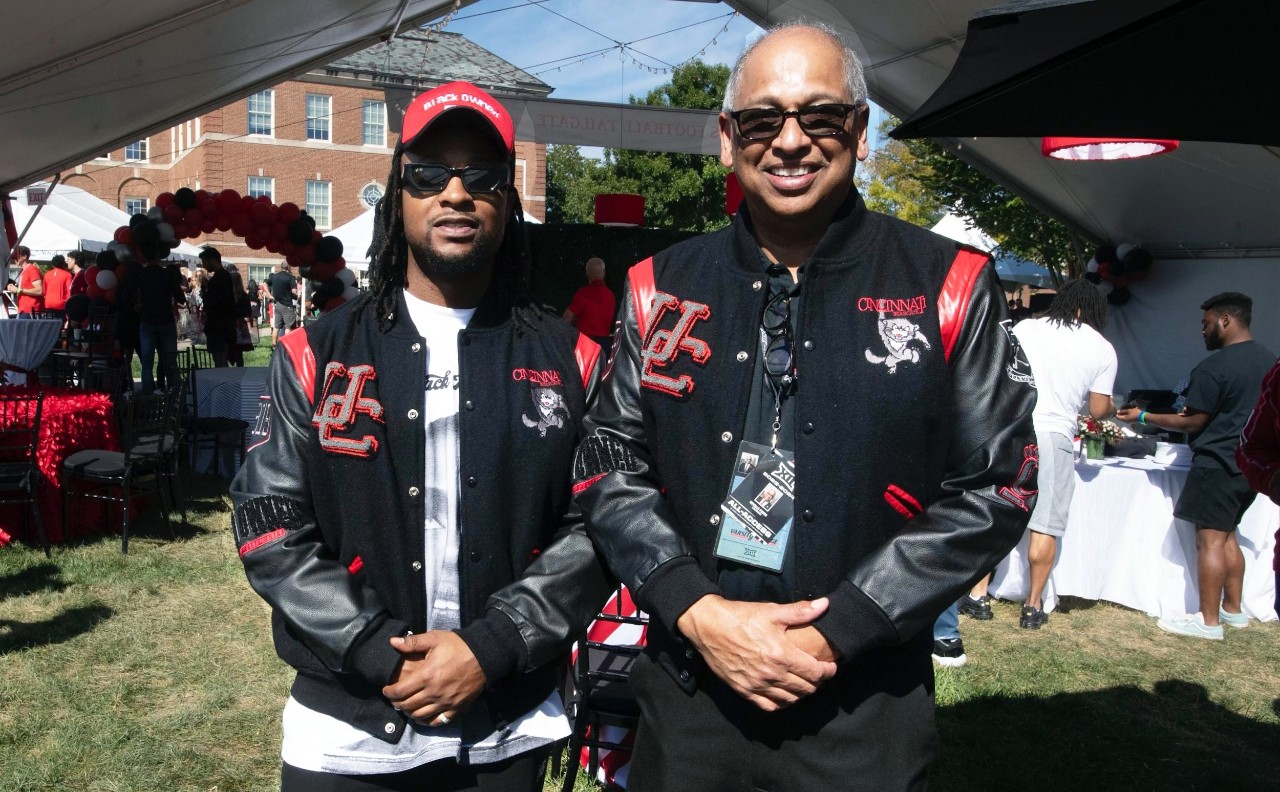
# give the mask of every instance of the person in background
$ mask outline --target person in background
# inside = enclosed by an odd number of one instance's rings
[[[259,322],[260,310],[260,300],[261,288],[259,283],[254,278],[250,277],[244,289],[248,293],[250,308],[250,314],[249,318],[252,325],[256,326]]]
[[[1043,593],[1057,556],[1058,542],[1065,533],[1075,480],[1075,453],[1073,443],[1082,406],[1096,420],[1114,415],[1113,388],[1118,366],[1114,347],[1100,334],[1107,321],[1108,305],[1101,291],[1089,281],[1080,279],[1066,283],[1053,299],[1044,315],[1017,323],[1012,330],[1026,356],[1038,395],[1033,417],[1039,454],[1039,496],[1028,527],[1029,592],[1022,606],[1019,625],[1025,629],[1040,629],[1049,619],[1043,608]],[[992,618],[986,577],[959,602],[959,611],[979,620]]]
[[[117,305],[129,304],[137,306],[137,324],[138,346],[141,362],[141,384],[143,393],[163,392],[166,383],[172,384],[178,363],[177,332],[175,308],[186,303],[185,295],[166,263],[160,258],[168,251],[161,247],[150,248],[142,246],[143,263],[135,272],[129,283],[122,285],[117,292]]]
[[[603,369],[598,346],[534,304],[527,290],[519,195],[513,188],[513,123],[499,103],[474,85],[455,83],[436,88],[410,102],[375,222],[372,290],[280,340],[269,371],[269,428],[254,439],[232,487],[234,537],[251,586],[272,606],[277,653],[298,672],[283,717],[281,788],[286,792],[385,790],[532,792],[542,789],[544,758],[568,731],[556,685],[570,644],[608,597],[603,573],[570,500],[569,478],[582,417]],[[554,402],[554,424],[540,421],[541,398]]]
[[[722,164],[733,168],[745,198],[730,227],[679,243],[633,266],[627,274],[612,368],[587,419],[574,470],[574,498],[603,557],[649,618],[646,652],[635,659],[630,678],[641,712],[628,779],[633,792],[745,792],[804,789],[877,792],[924,788],[936,750],[931,624],[1008,551],[1023,533],[1035,501],[1034,388],[1008,374],[1018,358],[1003,295],[990,256],[868,208],[854,186],[855,165],[869,155],[867,90],[860,59],[832,29],[791,22],[769,31],[746,48],[731,72],[718,124]],[[758,499],[771,486],[780,493],[763,513]]]
[[[1237,526],[1256,495],[1236,463],[1236,452],[1245,423],[1260,397],[1262,382],[1277,358],[1251,335],[1252,298],[1237,292],[1226,292],[1211,297],[1199,306],[1203,312],[1201,330],[1207,350],[1213,352],[1193,369],[1181,414],[1154,414],[1130,406],[1117,412],[1120,419],[1191,434],[1192,466],[1174,511],[1174,516],[1196,525],[1197,575],[1200,611],[1183,617],[1159,618],[1157,625],[1166,632],[1209,640],[1223,640],[1223,623],[1236,628],[1248,627],[1248,616],[1242,612],[1245,560],[1237,539]]]
[[[66,301],[70,294],[70,289],[73,276],[69,268],[65,257],[61,255],[54,255],[51,260],[50,268],[44,275],[42,281],[42,294],[44,305],[44,310],[55,315],[59,318],[65,318],[65,307]]]
[[[72,278],[69,289],[69,296],[87,292],[87,282],[85,274],[85,253],[80,250],[71,250],[66,255],[69,271],[72,273]]]
[[[238,367],[244,367],[244,354],[247,348],[241,344],[240,333],[241,326],[250,321],[253,315],[249,295],[241,275],[238,271],[231,271],[230,275],[235,301],[235,336],[231,341],[228,348],[228,361],[231,366]]]
[[[1263,380],[1260,395],[1241,433],[1240,443],[1235,452],[1236,463],[1251,487],[1280,505],[1280,361],[1276,362]],[[1276,535],[1276,547],[1273,559],[1273,571],[1275,575],[1275,609],[1280,614],[1280,529]]]
[[[278,262],[274,271],[267,279],[266,284],[270,292],[273,306],[272,331],[272,348],[274,349],[279,339],[298,325],[298,282],[283,262]]]
[[[605,283],[606,267],[605,263],[600,257],[592,257],[586,262],[585,270],[588,283],[577,290],[563,316],[564,320],[578,327],[579,331],[598,343],[605,350],[611,349],[611,340],[616,304],[615,296]]]
[[[215,361],[215,367],[227,367],[230,346],[235,343],[235,299],[230,274],[223,265],[220,251],[210,246],[205,246],[199,255],[202,266],[209,275],[201,290],[201,296],[206,344]]]
[[[17,308],[19,313],[29,315],[43,309],[43,276],[38,265],[30,260],[30,250],[25,246],[19,246],[15,249],[14,263],[19,270],[19,278],[17,284],[11,283],[7,285],[7,290],[17,298]]]

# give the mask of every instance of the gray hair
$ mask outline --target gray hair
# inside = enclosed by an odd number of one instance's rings
[[[867,87],[862,64],[856,53],[833,27],[821,22],[799,19],[779,23],[768,29],[766,33],[747,46],[739,56],[731,70],[722,105],[722,111],[729,112],[736,109],[735,104],[740,86],[742,69],[747,60],[763,42],[780,32],[798,29],[810,30],[825,36],[840,50],[843,62],[846,86],[853,105],[862,106],[867,103]]]

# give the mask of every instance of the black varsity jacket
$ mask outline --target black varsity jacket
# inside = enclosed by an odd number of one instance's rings
[[[285,335],[271,365],[269,388],[245,463],[232,485],[235,539],[251,586],[272,606],[275,649],[298,673],[291,692],[300,702],[392,742],[398,740],[407,721],[381,694],[401,659],[387,639],[425,630],[424,525],[424,347],[402,301],[389,330],[380,329],[369,294],[304,328]],[[463,715],[463,739],[477,739],[544,700],[554,686],[554,665],[608,596],[603,572],[571,501],[570,472],[583,414],[599,383],[600,347],[559,320],[542,314],[518,323],[504,300],[490,294],[460,336],[459,428],[461,636],[477,657],[487,679],[485,695]]]
[[[915,678],[928,673],[928,628],[940,612],[1007,553],[1022,534],[1035,500],[1037,452],[1030,418],[1036,397],[1028,365],[1012,337],[1002,293],[987,255],[868,209],[853,191],[804,267],[803,308],[794,338],[799,387],[795,393],[796,515],[791,538],[796,584],[791,601],[828,595],[832,604],[815,625],[850,662],[892,667],[908,653]],[[574,472],[576,500],[586,515],[588,530],[611,568],[656,620],[649,633],[651,652],[686,687],[694,686],[702,662],[678,635],[674,624],[699,597],[718,592],[717,575],[726,563],[712,555],[747,410],[767,283],[745,206],[728,229],[683,242],[633,267],[628,276],[611,370],[588,417]]]

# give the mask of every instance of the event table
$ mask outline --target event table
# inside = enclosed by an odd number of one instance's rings
[[[44,527],[51,543],[63,542],[114,529],[106,520],[118,519],[119,507],[114,505],[105,513],[99,506],[85,507],[86,501],[72,501],[68,524],[68,534],[63,536],[61,469],[64,460],[73,453],[86,449],[120,450],[119,439],[111,402],[108,395],[67,388],[46,387],[37,444],[37,463],[43,478],[39,490],[39,504]],[[4,534],[10,534],[30,544],[38,544],[39,540],[35,525],[25,505],[9,504],[0,507],[0,545],[4,544]],[[6,325],[25,323],[15,320],[0,323]],[[24,529],[24,512],[28,515]]]
[[[246,421],[251,427],[256,423],[261,403],[266,394],[268,367],[226,367],[224,368],[202,369],[195,371],[197,402],[195,406],[197,416],[233,418]],[[234,474],[238,469],[239,462],[236,453],[240,443],[238,437],[233,445],[224,441],[222,459],[216,460],[216,467],[219,472],[223,469],[223,459],[227,459],[227,466]],[[195,469],[207,470],[215,466],[211,450],[202,449],[196,458]]]
[[[48,319],[13,318],[0,321],[0,364],[22,372],[34,370],[45,360],[56,344],[60,336],[63,324],[62,320]],[[4,371],[10,383],[23,385],[26,381],[25,374],[13,371]]]
[[[1075,467],[1076,482],[1065,535],[1059,544],[1059,555],[1044,594],[1045,610],[1051,611],[1061,595],[1114,602],[1159,617],[1176,616],[1199,611],[1196,571],[1195,526],[1173,517],[1173,509],[1185,483],[1189,467],[1163,465],[1150,459],[1107,458],[1102,460],[1079,459]],[[1280,508],[1263,496],[1258,496],[1243,518],[1237,538],[1245,558],[1244,612],[1257,620],[1275,620],[1272,561]],[[1022,600],[1028,591],[1026,557],[1028,538],[1025,534],[1017,548],[999,565],[989,591],[1001,599]]]

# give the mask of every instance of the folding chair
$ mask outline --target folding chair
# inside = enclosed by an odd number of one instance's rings
[[[104,501],[104,512],[108,503],[120,503],[122,515],[122,553],[127,554],[130,523],[130,503],[138,497],[153,494],[158,496],[165,523],[173,537],[164,482],[166,462],[164,448],[171,447],[173,436],[167,396],[138,394],[125,400],[122,440],[123,451],[82,450],[66,458],[62,467],[63,505],[63,526],[66,533],[70,497],[81,497]]]
[[[246,420],[220,416],[198,416],[199,399],[197,371],[214,367],[212,355],[204,348],[191,347],[187,351],[186,367],[180,374],[186,378],[187,398],[183,400],[184,422],[191,469],[194,473],[196,452],[202,448],[208,448],[212,451],[215,473],[219,470],[224,435],[234,433],[237,439],[232,447],[238,451],[239,464],[243,464],[246,451],[246,434],[250,425]]]
[[[33,516],[41,543],[47,558],[51,555],[49,543],[43,523],[38,501],[38,491],[42,476],[37,465],[37,444],[43,404],[43,392],[0,390],[0,503],[22,503],[28,505]],[[25,527],[27,514],[24,510],[23,518]]]
[[[635,659],[643,650],[647,616],[635,610],[628,591],[621,586],[578,644],[578,650],[572,664],[576,693],[572,701],[573,727],[569,740],[568,761],[562,791],[570,792],[573,787],[582,747],[588,747],[588,774],[594,781],[599,770],[601,749],[631,753],[631,746],[601,738],[601,728],[607,726],[633,730],[638,726],[640,713],[629,683],[630,670]]]

